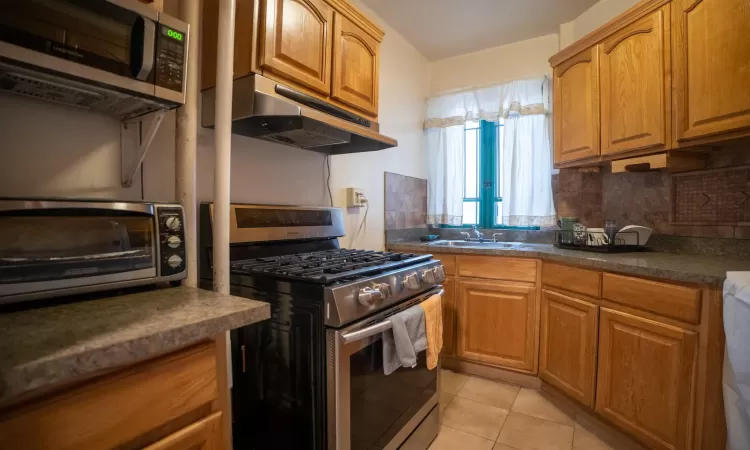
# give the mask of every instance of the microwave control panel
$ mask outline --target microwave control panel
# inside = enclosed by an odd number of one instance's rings
[[[159,207],[157,211],[159,250],[160,259],[159,264],[159,272],[162,277],[178,274],[186,270],[186,253],[183,210],[178,207]]]
[[[183,92],[183,86],[185,74],[186,44],[188,37],[186,33],[161,24],[158,24],[159,30],[157,34],[156,54],[156,67],[155,84],[162,87],[179,92]]]

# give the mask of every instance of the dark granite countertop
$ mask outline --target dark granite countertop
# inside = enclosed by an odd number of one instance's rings
[[[0,315],[0,402],[36,389],[61,383],[104,370],[124,366],[195,343],[229,330],[270,318],[270,306],[266,303],[189,287],[175,287],[14,312]]]
[[[411,251],[424,253],[493,255],[500,256],[538,258],[592,268],[601,270],[674,281],[721,286],[725,280],[727,271],[750,271],[750,260],[743,260],[720,257],[685,254],[678,254],[654,252],[641,252],[610,254],[561,249],[549,244],[525,244],[509,249],[485,248],[480,245],[468,247],[452,247],[444,245],[430,245],[420,242],[387,243],[387,248],[398,251]]]

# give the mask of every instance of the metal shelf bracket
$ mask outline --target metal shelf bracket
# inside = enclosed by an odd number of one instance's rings
[[[133,183],[134,179],[139,168],[142,164],[147,152],[151,145],[155,136],[163,121],[167,111],[157,111],[148,116],[144,119],[138,119],[121,122],[121,179],[123,187],[130,187]],[[144,135],[144,124],[146,130]]]

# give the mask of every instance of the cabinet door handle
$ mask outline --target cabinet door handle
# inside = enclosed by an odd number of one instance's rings
[[[246,371],[246,360],[245,345],[242,345],[241,348],[242,369],[242,372],[245,373]]]

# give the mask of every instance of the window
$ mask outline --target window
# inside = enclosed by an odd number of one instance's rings
[[[503,207],[502,199],[503,147],[503,119],[496,122],[491,122],[482,120],[478,122],[467,122],[465,126],[465,155],[464,164],[465,170],[463,204],[463,226],[475,226],[483,228],[540,229],[536,227],[510,227],[502,225]]]

